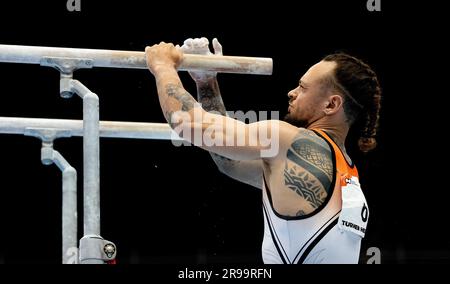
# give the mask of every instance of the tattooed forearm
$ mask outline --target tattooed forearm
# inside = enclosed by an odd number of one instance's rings
[[[226,115],[226,111],[220,92],[219,86],[216,77],[206,82],[198,83],[197,86],[197,90],[198,100],[202,105],[203,109],[210,112],[213,111],[217,112],[223,115]]]
[[[223,115],[227,115],[226,110],[223,104],[222,98],[220,97],[204,97],[198,101],[202,104],[202,108],[207,111]]]
[[[233,160],[215,153],[210,152],[211,157],[221,172],[230,177],[241,182],[245,183],[260,189],[262,188],[262,160],[245,161]],[[205,111],[218,113],[222,115],[226,116],[226,110],[221,96],[217,78],[212,77],[204,81],[197,81],[197,96],[198,100],[202,105],[202,107]]]
[[[168,97],[171,97],[175,99],[181,103],[181,110],[184,111],[188,111],[194,108],[194,106],[196,102],[194,98],[183,88],[179,86],[172,84],[168,84],[166,87],[166,92]],[[171,111],[173,112],[175,110],[168,110],[166,111]]]
[[[167,84],[165,88],[165,93],[169,99],[170,98],[175,99],[177,103],[173,104],[173,100],[168,103],[164,104],[163,111],[164,116],[166,120],[173,129],[179,122],[173,119],[173,114],[178,111],[189,111],[194,108],[196,102],[194,98],[181,86],[174,84]]]

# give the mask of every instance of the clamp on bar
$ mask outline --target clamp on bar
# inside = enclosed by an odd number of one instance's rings
[[[116,257],[117,251],[116,246],[113,242],[105,240],[100,236],[96,235],[84,235],[80,240],[80,263],[85,264],[94,263],[98,263],[98,261],[102,261],[106,263],[114,263]]]
[[[52,57],[45,56],[41,58],[40,65],[43,66],[53,67],[59,71],[61,75],[60,86],[60,94],[62,98],[71,98],[74,92],[71,89],[70,82],[73,77],[73,72],[79,69],[91,69],[95,62],[91,59],[80,58]]]

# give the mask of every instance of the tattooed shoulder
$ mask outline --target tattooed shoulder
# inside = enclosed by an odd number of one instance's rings
[[[294,139],[290,147],[287,152],[287,157],[285,165],[284,176],[285,185],[307,201],[313,209],[318,208],[327,198],[333,178],[333,165],[331,149],[327,143],[313,132],[302,128]]]

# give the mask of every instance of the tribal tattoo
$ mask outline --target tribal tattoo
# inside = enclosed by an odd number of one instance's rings
[[[307,201],[315,210],[324,202],[327,197],[329,192],[333,174],[333,167],[331,151],[328,145],[317,136],[313,136],[309,135],[298,134],[287,153],[287,159],[284,172],[285,185]],[[296,216],[301,216],[300,210]]]

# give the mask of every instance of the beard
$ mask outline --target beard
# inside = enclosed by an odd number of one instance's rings
[[[308,120],[304,119],[301,119],[294,117],[289,111],[285,116],[283,120],[288,123],[293,125],[297,127],[307,128],[307,127],[309,124]]]

